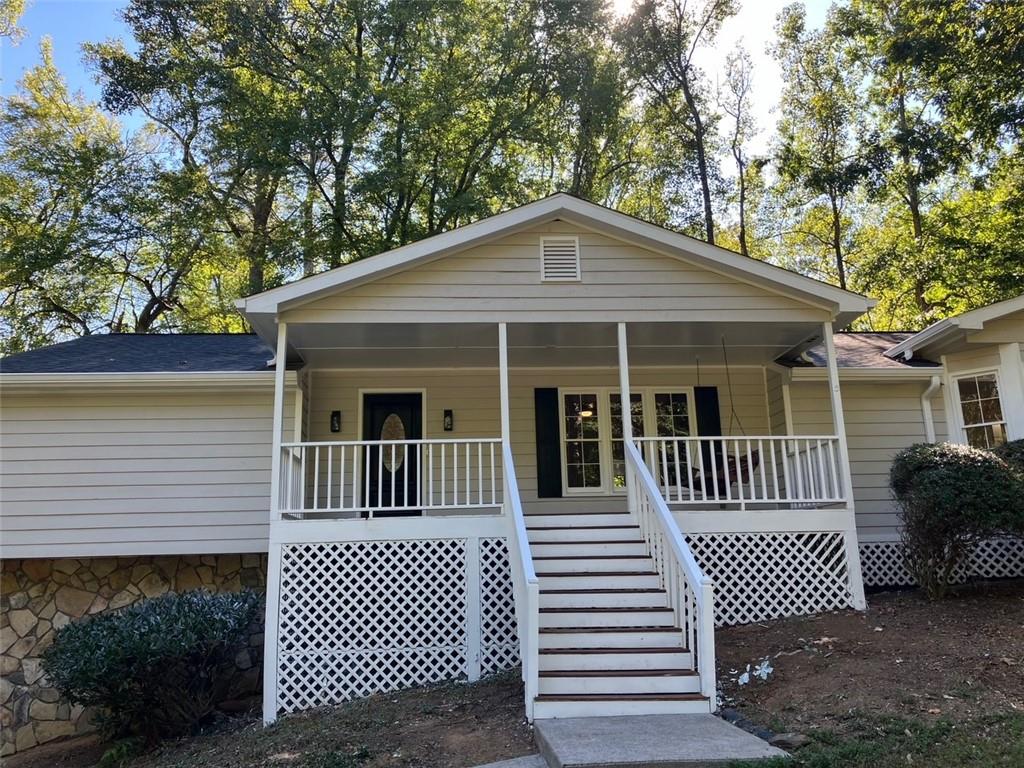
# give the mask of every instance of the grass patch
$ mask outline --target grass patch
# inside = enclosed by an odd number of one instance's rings
[[[940,767],[950,766],[980,768],[1015,768],[1024,765],[1024,713],[999,716],[990,716],[956,723],[946,720],[926,722],[895,718],[882,718],[861,714],[854,717],[843,734],[825,730],[811,732],[812,743],[795,754],[796,761],[779,760],[756,763],[737,762],[731,767],[759,766],[763,768],[781,768],[796,765],[812,768],[890,768],[911,766]]]

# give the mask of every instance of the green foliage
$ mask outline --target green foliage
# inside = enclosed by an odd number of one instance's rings
[[[750,96],[764,86],[742,48],[729,55],[722,72],[704,71],[698,62],[740,4],[734,0],[639,0],[618,19],[602,0],[339,0],[328,2],[222,0],[130,0],[120,12],[133,40],[86,44],[86,60],[104,88],[101,105],[69,93],[47,48],[0,111],[0,354],[89,333],[243,330],[234,299],[426,237],[560,189],[881,299],[867,323],[875,329],[910,328],[1024,292],[1024,167],[1019,146],[1024,114],[1024,19],[1019,4],[918,0],[847,0],[834,5],[821,29],[811,29],[799,3],[781,12],[774,49],[785,79],[770,156],[754,157]],[[0,35],[15,34],[23,2],[0,4]],[[147,118],[143,129],[126,134],[114,116],[133,110]]]
[[[167,594],[117,611],[70,623],[56,632],[53,643],[43,655],[43,668],[50,682],[72,703],[101,708],[98,722],[106,737],[137,737],[150,744],[161,738],[188,732],[212,713],[214,706],[228,694],[237,651],[246,644],[251,626],[260,616],[261,598],[253,592],[214,594],[200,591]]]
[[[1024,439],[1020,439],[1005,443],[994,449],[993,453],[1003,460],[1018,472],[1024,475]]]
[[[978,541],[995,535],[1024,533],[1024,480],[1002,459],[988,451],[963,445],[941,443],[937,444],[917,444],[896,453],[890,473],[890,486],[899,506],[902,525],[901,533],[907,569],[932,599],[944,597],[956,568],[963,563]]]

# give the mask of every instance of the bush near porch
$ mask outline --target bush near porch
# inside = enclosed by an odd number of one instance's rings
[[[901,536],[906,568],[930,598],[937,599],[944,596],[956,572],[979,542],[992,537],[1024,534],[1024,475],[994,452],[957,444],[945,443],[931,444],[923,443],[910,446],[895,455],[890,473],[890,485],[898,504],[902,524]]]

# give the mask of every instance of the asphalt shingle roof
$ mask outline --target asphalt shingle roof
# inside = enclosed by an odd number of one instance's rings
[[[0,373],[149,373],[266,371],[275,353],[255,334],[105,334],[89,336],[0,358]]]
[[[881,368],[938,367],[938,364],[927,360],[913,359],[909,362],[891,359],[884,355],[885,351],[915,334],[911,332],[843,332],[834,334],[838,368]],[[822,343],[810,348],[804,355],[810,362],[804,360],[786,361],[791,365],[798,367],[827,367],[824,344]]]

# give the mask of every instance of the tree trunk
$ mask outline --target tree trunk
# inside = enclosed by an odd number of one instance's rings
[[[913,168],[908,136],[908,125],[906,111],[906,98],[902,71],[898,76],[897,84],[897,102],[898,124],[901,137],[899,148],[900,158],[905,171],[906,200],[911,217],[912,230],[918,255],[921,255],[923,247],[923,227],[920,200],[920,190],[918,181]],[[914,297],[917,308],[923,315],[932,307],[924,296],[927,286],[925,279],[918,278],[914,283]],[[921,265],[916,266],[920,271]]]
[[[842,252],[842,220],[837,197],[834,193],[830,193],[829,198],[832,215],[832,243],[833,251],[839,284],[839,287],[845,290],[847,286],[843,253]]]
[[[703,202],[706,237],[707,243],[714,244],[714,224],[712,202],[708,172],[705,142],[706,138],[706,130],[695,98],[691,90],[689,80],[690,74],[688,66],[682,79],[682,86],[685,102],[693,120],[693,130]]]

